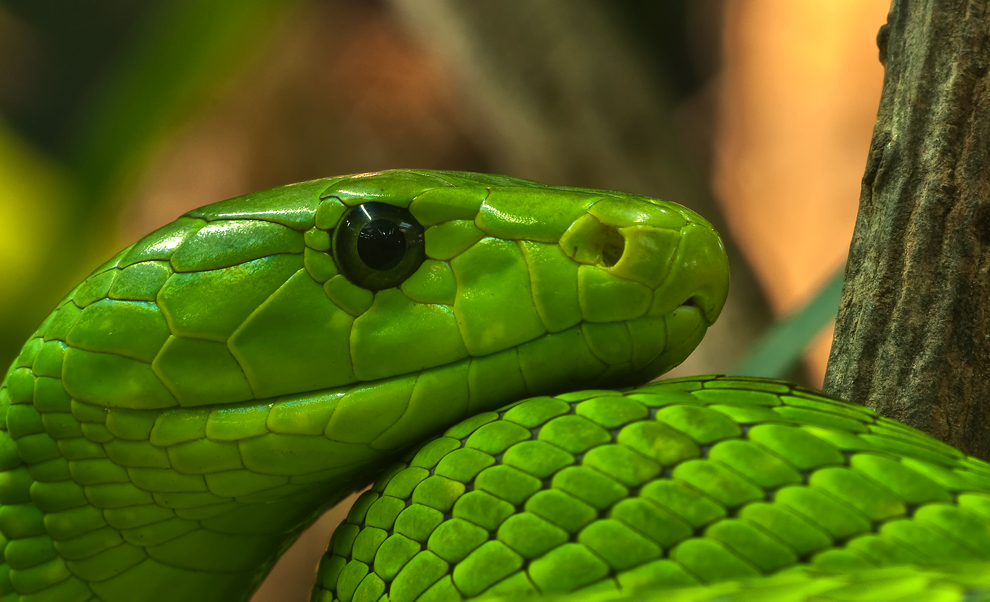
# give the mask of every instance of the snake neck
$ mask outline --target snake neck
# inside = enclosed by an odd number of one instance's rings
[[[0,516],[4,563],[0,572],[0,595],[44,592],[59,600],[182,600],[244,601],[256,589],[278,557],[322,511],[371,481],[392,452],[339,439],[366,436],[369,429],[386,432],[390,405],[409,403],[380,387],[357,387],[223,406],[138,410],[107,407],[70,398],[57,376],[47,375],[41,345],[27,344],[0,387]],[[372,392],[379,403],[370,405],[379,418],[355,415],[346,408]]]
[[[63,599],[141,600],[245,600],[255,590],[278,557],[323,510],[366,485],[403,449],[458,420],[511,399],[543,391],[507,381],[489,383],[483,376],[515,358],[516,350],[409,375],[333,389],[234,404],[138,410],[81,401],[67,394],[59,374],[47,368],[45,354],[52,345],[35,337],[15,363],[0,388],[0,404],[6,419],[0,428],[0,532],[5,540],[5,569],[0,576],[0,593],[60,592]]]
[[[0,530],[4,537],[4,565],[0,574],[0,591],[28,593],[44,590],[60,594],[56,599],[132,600],[140,592],[141,600],[245,600],[256,589],[278,557],[321,512],[361,485],[344,477],[291,487],[286,484],[233,498],[210,492],[203,475],[185,475],[170,468],[150,469],[127,468],[97,454],[98,445],[86,445],[92,451],[88,459],[79,459],[74,450],[35,464],[22,462],[0,474]],[[0,447],[16,446],[8,432],[0,432]],[[228,494],[235,493],[231,488],[252,486],[242,475],[240,484],[228,483]],[[268,476],[269,483],[288,479]],[[160,490],[151,493],[142,487]]]

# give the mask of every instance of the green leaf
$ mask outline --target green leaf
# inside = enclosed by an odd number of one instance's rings
[[[808,346],[836,316],[843,283],[845,267],[843,266],[808,303],[801,308],[771,325],[743,356],[742,360],[729,372],[733,374],[781,378],[797,365],[802,358]]]

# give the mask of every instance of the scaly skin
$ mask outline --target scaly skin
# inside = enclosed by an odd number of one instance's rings
[[[458,421],[526,396],[557,393],[583,386],[618,386],[643,382],[678,364],[690,353],[723,307],[728,284],[726,259],[718,237],[704,219],[674,204],[619,193],[550,187],[512,178],[450,172],[392,171],[321,180],[255,193],[195,210],[122,251],[71,292],[25,345],[0,387],[0,526],[4,547],[0,599],[29,601],[244,600],[256,588],[280,553],[323,510],[371,481],[399,452]],[[425,261],[400,282],[373,291],[354,285],[370,267],[348,268],[331,248],[350,231],[342,217],[349,208],[369,201],[406,208],[425,229]]]
[[[0,532],[4,539],[2,600],[245,600],[280,553],[322,510],[381,474],[334,536],[313,591],[317,601],[451,602],[474,596],[514,597],[535,592],[582,602],[618,599],[699,600],[978,600],[989,599],[990,466],[861,407],[773,380],[700,376],[615,391],[603,388],[639,384],[684,360],[722,309],[728,283],[725,254],[710,224],[680,206],[618,193],[549,187],[511,178],[449,172],[395,171],[309,182],[234,199],[196,210],[123,251],[71,292],[28,342],[0,386]],[[359,212],[419,222],[426,229],[420,265],[414,251],[365,255]],[[353,267],[357,255],[379,267]]]
[[[704,376],[663,381],[623,391],[582,391],[526,400],[469,418],[424,445],[387,471],[353,506],[346,521],[335,531],[314,587],[313,602],[379,600],[453,602],[477,596],[509,598],[538,593],[583,602],[626,598],[658,600],[883,601],[990,600],[990,564],[975,564],[990,558],[990,466],[904,425],[879,417],[869,409],[776,380]],[[957,566],[922,570],[902,565]]]

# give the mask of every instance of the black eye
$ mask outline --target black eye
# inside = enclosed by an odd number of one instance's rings
[[[346,278],[358,286],[371,290],[379,290],[397,286],[417,270],[425,258],[424,229],[406,209],[379,202],[367,202],[349,209],[341,219],[334,233],[333,246],[334,255],[340,270]]]
[[[358,257],[369,267],[375,270],[384,271],[394,268],[400,263],[406,251],[406,237],[399,225],[385,219],[376,219],[363,226],[358,235],[357,247]]]

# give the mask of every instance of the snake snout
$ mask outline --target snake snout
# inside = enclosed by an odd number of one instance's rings
[[[680,230],[678,244],[663,275],[661,283],[655,289],[650,315],[665,315],[680,306],[693,306],[698,308],[709,326],[718,318],[727,298],[729,279],[727,255],[718,234],[707,224],[690,223]]]
[[[561,242],[565,249],[574,248],[580,261],[597,264],[616,276],[643,284],[654,293],[648,315],[657,317],[669,314],[681,306],[694,306],[701,312],[708,326],[718,318],[726,299],[729,281],[727,256],[719,236],[706,221],[686,208],[668,202],[627,199],[606,199],[595,204],[582,219],[578,220]],[[583,244],[567,244],[572,240]]]

